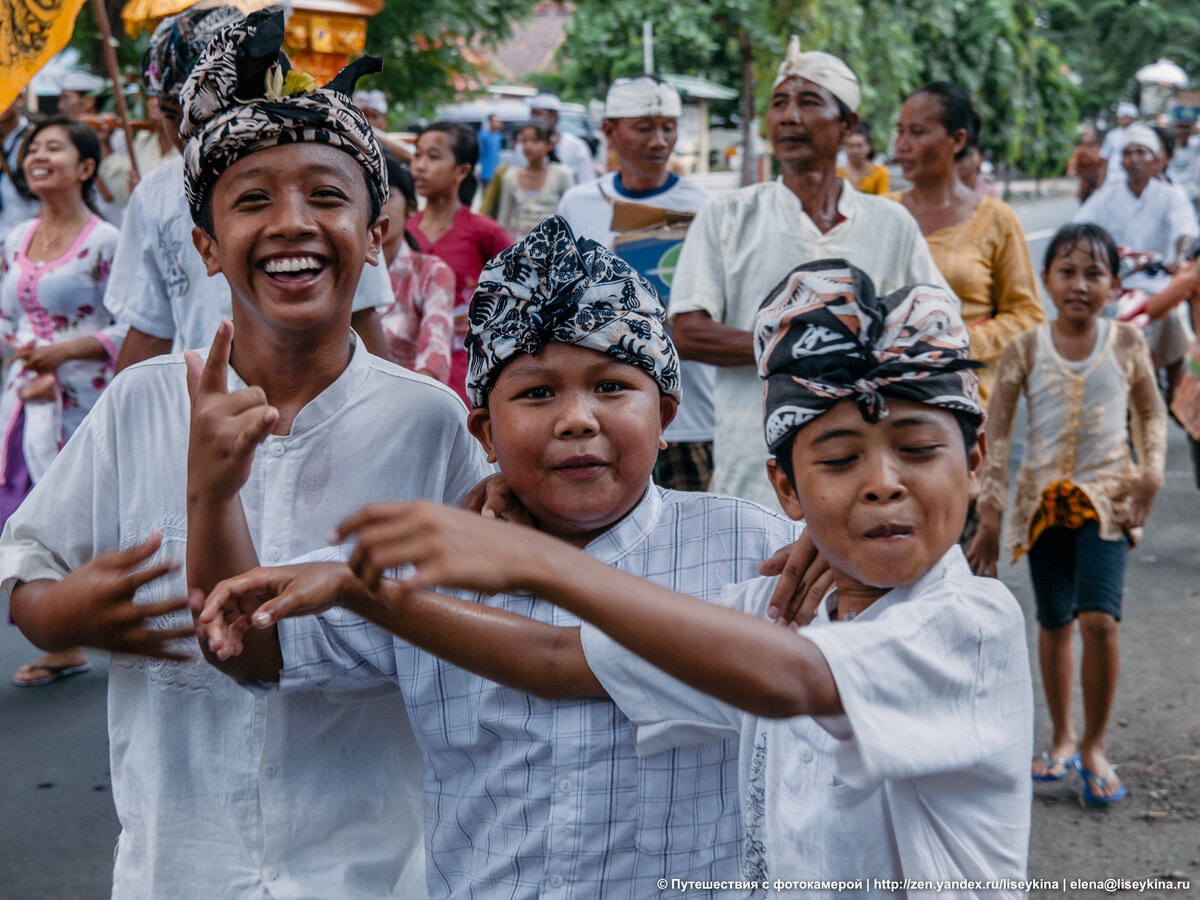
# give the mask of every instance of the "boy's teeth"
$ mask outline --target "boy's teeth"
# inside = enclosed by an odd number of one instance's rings
[[[280,258],[267,261],[263,269],[269,274],[294,273],[304,271],[312,271],[320,269],[320,263],[314,257],[298,257],[294,258]]]

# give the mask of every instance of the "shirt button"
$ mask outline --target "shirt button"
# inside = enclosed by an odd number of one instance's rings
[[[270,559],[276,561],[280,559],[281,555],[281,549],[277,546],[272,546],[268,549],[267,554]]]
[[[813,751],[809,746],[805,745],[799,752],[799,757],[803,763],[807,763],[811,762],[813,758]]]
[[[558,784],[559,790],[565,794],[570,792],[572,788],[572,783],[570,779],[564,777]]]
[[[272,444],[272,448],[271,452],[277,457],[283,455],[285,451],[285,445],[281,442],[276,442]]]
[[[558,874],[550,876],[549,882],[551,887],[556,888],[560,888],[564,885],[564,880],[562,876]]]
[[[264,878],[268,881],[272,882],[278,879],[278,871],[272,868],[269,868],[263,871]]]
[[[274,762],[270,762],[265,765],[263,769],[264,776],[273,777],[278,773],[278,765]]]

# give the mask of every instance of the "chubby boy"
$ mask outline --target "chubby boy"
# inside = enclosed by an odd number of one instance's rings
[[[184,90],[187,189],[197,247],[210,271],[223,273],[234,295],[233,323],[223,322],[203,364],[196,355],[156,358],[120,374],[2,534],[0,564],[14,617],[30,640],[47,650],[78,643],[111,651],[108,710],[114,802],[122,826],[114,868],[113,898],[424,897],[421,815],[422,763],[398,693],[255,695],[196,660],[192,617],[169,599],[186,592],[179,559],[195,567],[188,517],[240,497],[237,521],[221,520],[246,534],[245,554],[209,561],[220,574],[234,574],[263,560],[284,560],[322,546],[330,528],[369,499],[458,501],[488,470],[452,392],[369,355],[350,327],[354,288],[365,263],[377,263],[384,221],[378,215],[387,190],[382,152],[350,96],[355,78],[378,59],[353,64],[324,89],[286,93],[297,82],[281,52],[284,14],[274,9],[235,23],[212,38]]]
[[[244,678],[279,681],[284,688],[359,689],[381,683],[399,683],[426,762],[427,878],[431,897],[619,897],[638,900],[659,895],[658,882],[685,873],[699,881],[735,881],[741,866],[735,741],[722,736],[638,756],[631,726],[583,663],[577,617],[519,589],[492,597],[421,595],[394,617],[364,603],[388,631],[346,618],[341,608],[318,617],[288,618],[266,632],[275,642],[241,655],[242,621],[236,647],[218,620],[206,626],[223,667]],[[651,471],[679,398],[678,359],[663,326],[663,308],[651,286],[625,263],[595,242],[575,239],[564,221],[554,217],[494,259],[483,272],[470,310],[469,424],[539,531],[552,536],[551,552],[575,545],[587,559],[698,597],[715,598],[728,584],[753,577],[758,562],[796,539],[799,527],[751,502],[664,490],[651,483]],[[286,581],[311,599],[310,607],[354,606],[362,584],[345,563],[257,570],[273,578],[267,597]],[[528,624],[573,649],[575,664],[558,670],[541,664],[546,645],[523,643]],[[364,509],[357,518],[362,533],[388,532],[391,504]],[[531,528],[490,522],[501,532]]]
[[[344,604],[383,624],[431,603],[425,587],[455,585],[486,591],[527,591],[583,617],[582,648],[531,622],[518,644],[525,666],[555,671],[585,666],[632,723],[638,752],[652,754],[722,734],[739,737],[745,877],[755,881],[902,879],[954,882],[955,896],[996,895],[965,886],[966,881],[1024,878],[1030,819],[1031,682],[1022,615],[1014,598],[999,582],[973,577],[957,544],[968,501],[977,491],[984,450],[975,440],[982,417],[967,335],[952,297],[937,287],[917,285],[878,299],[867,276],[841,260],[825,260],[795,269],[762,305],[756,333],[772,484],[791,518],[805,518],[811,538],[832,567],[835,585],[810,626],[798,632],[771,626],[763,617],[775,579],[756,579],[727,588],[718,604],[701,602],[603,565],[535,532],[424,504],[394,507],[384,516],[352,518],[340,530],[361,537],[350,566],[366,581],[343,580]],[[209,597],[208,622],[220,624],[220,610],[240,609],[262,627],[298,610],[312,599],[259,571],[219,586]],[[416,570],[404,581],[379,580],[378,572],[405,563]],[[512,675],[493,659],[496,677]],[[1021,895],[1014,883],[998,895]]]

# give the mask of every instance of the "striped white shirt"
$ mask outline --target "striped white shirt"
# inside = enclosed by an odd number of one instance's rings
[[[284,620],[279,631],[284,660],[282,688],[357,689],[382,681],[399,682],[425,762],[427,871],[430,898],[645,898],[659,896],[658,879],[737,880],[740,854],[737,740],[715,740],[638,758],[629,721],[609,699],[545,701],[496,684],[416,650],[390,634],[335,610],[323,616]],[[801,527],[752,503],[712,495],[667,491],[651,484],[635,510],[585,549],[591,555],[622,570],[706,600],[716,598],[728,584],[754,577],[757,563],[798,536]],[[542,600],[522,594],[476,600],[560,626],[578,626],[578,618]]]

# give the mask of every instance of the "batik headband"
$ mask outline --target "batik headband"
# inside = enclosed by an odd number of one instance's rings
[[[230,23],[240,20],[243,16],[241,11],[231,5],[212,8],[194,9],[163,19],[151,36],[143,67],[143,75],[148,92],[172,103],[179,103],[180,91],[203,51],[217,32]]]
[[[826,259],[796,267],[770,294],[758,312],[754,340],[759,376],[764,379],[764,424],[767,444],[772,453],[778,452],[793,433],[844,399],[856,399],[865,421],[874,422],[889,415],[884,396],[909,400],[966,414],[978,425],[983,417],[976,376],[972,370],[983,365],[969,358],[969,334],[961,319],[956,299],[944,289],[933,285],[910,285],[878,299],[870,277],[844,260]]]
[[[589,348],[644,370],[656,381],[664,394],[681,399],[678,356],[664,326],[665,309],[653,287],[623,260],[595,241],[575,238],[567,222],[558,216],[543,220],[524,239],[492,259],[481,274],[469,308],[470,331],[465,341],[469,356],[467,391],[473,406],[482,407],[505,362],[522,353],[537,355],[546,344],[557,342]]]
[[[364,57],[344,67],[331,82],[319,90],[311,77],[294,71],[283,53],[284,13],[275,6],[226,27],[213,38],[195,66],[182,91],[183,119],[181,134],[187,141],[184,154],[186,192],[193,220],[199,222],[203,208],[222,172],[250,153],[285,144],[306,142],[325,143],[347,153],[361,165],[368,188],[380,203],[387,201],[387,180],[382,149],[367,120],[351,100],[357,78],[382,69],[379,57]]]

